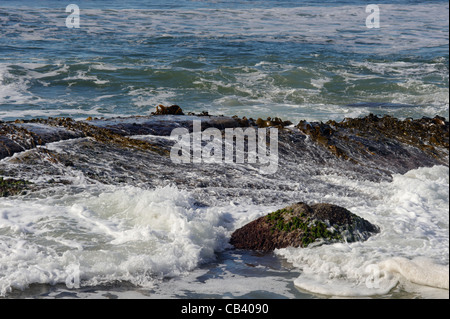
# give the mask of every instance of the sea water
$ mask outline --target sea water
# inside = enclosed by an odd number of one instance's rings
[[[449,7],[446,1],[415,1],[399,0],[378,2],[380,28],[367,28],[367,3],[360,1],[187,1],[71,1],[21,1],[1,0],[0,8],[0,119],[10,119],[55,116],[68,116],[81,119],[91,116],[104,117],[152,113],[158,104],[178,104],[187,112],[207,111],[211,114],[235,115],[251,117],[278,117],[294,120],[341,120],[346,117],[355,117],[371,112],[399,117],[446,116],[448,112],[448,19]],[[73,2],[79,9],[79,28],[68,28],[66,6]]]
[[[184,111],[253,117],[277,116],[294,122],[302,119],[318,121],[370,114],[387,114],[402,118],[440,115],[448,118],[448,1],[380,1],[380,28],[366,28],[366,3],[355,1],[145,1],[71,1],[80,7],[80,28],[67,28],[67,4],[60,1],[0,1],[0,120],[56,116],[68,116],[78,119],[151,114],[157,104],[179,104]],[[393,298],[448,298],[449,188],[448,167],[436,166],[416,169],[381,182],[359,179],[332,168],[315,175],[313,183],[298,181],[297,192],[292,194],[292,203],[305,196],[312,201],[325,201],[343,206],[381,227],[381,232],[364,242],[281,249],[267,255],[230,250],[228,241],[233,231],[250,221],[289,204],[253,202],[265,195],[256,191],[250,195],[219,197],[212,188],[208,206],[199,204],[196,192],[169,185],[147,188],[134,185],[107,185],[94,181],[74,167],[56,167],[69,183],[24,196],[0,199],[0,297],[63,298],[83,297],[187,298],[299,298],[360,297]],[[67,153],[83,139],[49,144],[46,148],[55,152]],[[45,171],[33,175],[30,168],[29,180],[38,184],[55,176]],[[15,169],[15,157],[1,160],[1,170]]]

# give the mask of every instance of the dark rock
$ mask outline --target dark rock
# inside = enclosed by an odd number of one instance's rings
[[[391,116],[378,117],[372,114],[362,118],[346,119],[342,122],[328,121],[325,125],[333,127],[338,133],[333,135],[334,142],[338,144],[337,140],[343,140],[351,134],[360,137],[360,146],[364,147],[374,142],[395,142],[411,146],[418,149],[432,157],[438,158],[443,156],[439,149],[449,149],[449,123],[445,118],[438,116],[431,118],[424,117],[421,119],[410,119],[400,120]],[[347,138],[347,143],[355,141]]]
[[[288,121],[284,121],[281,119],[277,117],[274,118],[268,117],[267,120],[264,120],[260,118],[257,119],[255,123],[259,128],[274,127],[280,128],[281,129],[285,127],[293,124],[292,122]]]
[[[355,119],[347,119],[341,122],[330,121],[323,123],[302,121],[294,127],[289,122],[277,118],[257,119],[208,115],[207,111],[197,115],[183,115],[180,106],[160,107],[155,111],[159,115],[124,117],[105,119],[89,118],[85,121],[78,121],[68,118],[57,118],[22,120],[7,122],[0,122],[0,160],[15,154],[57,141],[88,137],[102,147],[102,151],[143,151],[143,156],[151,157],[155,163],[165,162],[169,158],[171,146],[175,143],[169,139],[150,139],[132,138],[137,135],[170,136],[174,128],[184,128],[192,133],[194,121],[201,121],[201,129],[216,128],[224,132],[225,128],[248,127],[278,127],[279,164],[278,173],[291,180],[303,178],[302,172],[289,169],[290,165],[299,165],[311,174],[332,167],[336,170],[344,171],[354,177],[374,181],[391,180],[393,174],[403,174],[412,169],[442,165],[448,166],[449,150],[449,121],[442,117],[400,120],[389,116],[379,117],[372,115]],[[264,181],[255,179],[251,188],[286,190],[286,185],[274,174],[265,176]],[[61,163],[67,166],[76,164],[76,159],[63,159]],[[204,169],[222,171],[220,167],[208,165]],[[209,186],[221,184],[211,179],[207,182]],[[15,177],[20,176],[7,173],[3,176]],[[240,188],[248,188],[245,182]]]
[[[180,106],[176,105],[174,105],[167,107],[163,105],[158,105],[157,108],[158,109],[154,112],[151,113],[154,115],[184,115],[184,114]]]
[[[348,118],[340,122],[330,121],[324,123],[301,121],[296,127],[316,144],[326,149],[339,159],[349,161],[355,164],[376,167],[389,170],[393,173],[404,173],[409,170],[420,167],[438,165],[448,165],[449,141],[449,123],[445,118],[437,116],[433,118],[411,119],[402,120],[389,116],[379,117],[371,114],[361,118]]]
[[[51,118],[47,119],[41,119],[25,120],[18,122],[0,124],[0,159],[14,155],[16,153],[32,149],[39,145],[44,145],[48,143],[82,137],[90,137],[102,143],[109,144],[113,144],[117,146],[148,150],[164,155],[168,154],[167,151],[160,148],[156,145],[150,143],[129,138],[126,134],[119,133],[120,129],[116,127],[115,130],[93,125],[95,121],[89,121],[89,124],[81,121],[76,121],[70,118]]]
[[[333,130],[329,124],[318,123],[314,122],[301,121],[296,127],[305,134],[310,136],[316,143],[328,149],[328,150],[339,158],[342,158],[346,160],[353,160],[348,156],[344,150],[337,146],[332,137],[337,131]]]
[[[77,138],[88,137],[93,138],[100,143],[113,144],[117,146],[151,151],[168,157],[168,150],[150,142],[137,140],[129,137],[136,135],[148,135],[169,136],[173,129],[182,127],[192,131],[193,120],[201,121],[201,130],[211,127],[221,129],[239,127],[240,123],[232,118],[206,115],[196,116],[177,116],[168,111],[167,115],[140,116],[125,118],[99,119],[88,119],[84,121],[76,121],[70,118],[55,118],[24,120],[12,122],[0,123],[0,159],[12,156],[17,153],[36,148],[36,146],[54,142]]]
[[[379,232],[379,228],[362,218],[339,206],[328,204],[316,204],[310,206],[301,202],[287,207],[262,217],[254,221],[235,231],[231,236],[230,243],[237,249],[244,249],[262,251],[271,251],[275,249],[290,247],[306,247],[310,244],[316,242],[326,243],[363,241],[367,239],[373,234]]]

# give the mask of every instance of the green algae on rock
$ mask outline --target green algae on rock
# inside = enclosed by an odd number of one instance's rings
[[[27,189],[27,186],[31,185],[31,183],[27,181],[22,180],[6,179],[0,176],[0,197],[6,197],[23,194],[22,193]]]
[[[235,231],[231,236],[230,243],[237,249],[244,249],[262,251],[269,251],[290,246],[295,247],[306,247],[314,242],[323,243],[346,242],[362,241],[367,239],[373,234],[379,232],[379,228],[366,220],[352,213],[345,208],[329,204],[315,204],[310,206],[302,202],[300,202],[274,212],[260,218]]]

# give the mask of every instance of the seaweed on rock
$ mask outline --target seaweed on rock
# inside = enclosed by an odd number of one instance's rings
[[[235,231],[231,237],[230,242],[235,248],[262,251],[269,251],[290,246],[295,247],[306,247],[315,242],[326,243],[363,241],[367,239],[372,235],[379,232],[379,228],[367,221],[344,208],[339,206],[328,204],[315,204],[310,206],[302,202],[289,206],[271,213],[256,220]]]

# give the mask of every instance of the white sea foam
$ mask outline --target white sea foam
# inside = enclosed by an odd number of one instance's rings
[[[69,82],[69,87],[74,83],[78,81],[91,81],[96,84],[99,85],[107,84],[110,81],[106,80],[100,80],[97,76],[93,75],[87,75],[87,71],[77,71],[75,75],[64,78],[63,81],[65,81]]]
[[[125,280],[138,285],[150,287],[154,281],[166,277],[178,276],[193,270],[204,262],[214,260],[214,251],[219,251],[225,247],[227,230],[222,226],[222,216],[213,209],[197,209],[188,193],[169,187],[149,191],[128,187],[102,191],[97,197],[91,193],[84,193],[77,196],[65,196],[61,199],[52,199],[28,201],[14,200],[1,200],[0,205],[0,265],[0,293],[3,295],[15,288],[22,289],[33,283],[73,283],[73,277],[83,285],[88,285]]]
[[[13,289],[23,289],[33,283],[66,284],[68,288],[121,281],[128,281],[138,286],[151,288],[163,278],[178,277],[167,286],[156,284],[160,294],[173,294],[172,288],[176,287],[207,294],[223,293],[228,289],[212,278],[200,284],[195,281],[201,263],[214,261],[216,253],[228,247],[228,239],[233,230],[280,207],[265,206],[231,203],[227,206],[198,207],[189,193],[170,186],[151,190],[129,187],[94,185],[80,179],[76,186],[86,190],[78,194],[49,196],[45,199],[1,199],[0,204],[0,288],[3,296]],[[329,183],[358,188],[364,196],[360,198],[343,198],[329,193],[324,199],[347,207],[353,212],[380,226],[381,232],[366,241],[348,244],[344,243],[303,248],[289,248],[278,250],[277,254],[287,259],[301,274],[293,283],[302,290],[312,293],[336,296],[368,296],[389,294],[393,289],[405,290],[419,296],[436,298],[448,295],[448,227],[448,167],[437,166],[413,170],[403,175],[396,175],[392,182],[379,183],[349,179],[344,176],[324,175],[320,178]],[[256,278],[250,287],[244,277],[233,277],[228,282],[236,284],[229,292],[237,297],[265,285]],[[289,296],[285,280],[270,278],[274,282],[271,292]],[[57,151],[70,141],[51,144],[51,149]],[[320,198],[319,194],[311,194],[311,198]]]
[[[114,71],[118,69],[119,68],[111,64],[101,63],[95,63],[91,65],[91,67],[97,70]]]
[[[429,258],[416,258],[412,260],[400,257],[396,257],[384,261],[379,264],[380,269],[392,273],[397,273],[409,281],[421,285],[445,289],[449,290],[449,268],[450,267],[434,263]]]
[[[22,66],[32,69],[27,73],[34,79],[41,79],[50,77],[54,77],[59,75],[67,73],[69,69],[69,66],[65,64],[63,65],[54,65],[59,68],[48,72],[43,72],[45,73],[34,71],[37,67],[29,64],[20,64],[18,65]]]
[[[66,102],[62,99],[54,98],[49,99],[43,97],[38,93],[34,92],[33,88],[34,84],[38,83],[47,87],[50,83],[48,78],[56,77],[67,72],[69,68],[66,64],[61,64],[49,65],[37,62],[35,63],[0,63],[0,107],[2,104],[18,106],[15,108],[10,108],[6,109],[0,108],[0,118],[5,118],[10,117],[15,119],[29,115],[32,116],[41,116],[49,112],[49,116],[62,114],[58,112],[43,109],[39,107],[43,104],[60,103]],[[19,75],[14,73],[12,69],[17,69],[24,73]],[[41,70],[48,67],[52,69],[48,71]]]
[[[448,6],[435,3],[406,6],[393,4],[380,5],[382,16],[381,30],[367,30],[364,22],[367,16],[364,6],[357,5],[317,6],[301,6],[289,8],[259,8],[219,9],[199,8],[195,10],[183,9],[110,9],[106,10],[83,8],[83,14],[97,19],[85,19],[82,28],[89,34],[105,34],[113,30],[133,41],[137,41],[154,36],[169,37],[192,35],[201,38],[231,37],[238,41],[244,41],[249,37],[256,40],[287,41],[296,41],[300,42],[311,41],[318,43],[332,39],[334,44],[353,47],[356,52],[368,49],[354,43],[356,36],[352,31],[367,32],[367,36],[361,40],[369,44],[372,51],[382,53],[387,47],[397,51],[420,47],[432,47],[442,44],[443,39],[448,39],[447,32],[440,27],[447,22]],[[30,24],[18,23],[14,25],[14,29],[8,27],[3,31],[5,35],[12,32],[18,32],[21,38],[34,40],[61,41],[59,26],[64,26],[64,19],[60,19],[60,11],[49,9],[45,15],[35,15],[27,10],[17,10],[20,20]],[[43,28],[36,18],[55,21],[57,28]],[[133,28],[133,35],[126,34]],[[427,26],[418,28],[417,23]],[[428,30],[434,30],[432,37]],[[9,18],[4,16],[5,23]],[[435,17],[431,21],[428,17]],[[137,32],[139,36],[133,36]]]
[[[28,91],[29,85],[29,80],[22,77],[18,79],[9,72],[8,64],[0,63],[0,104],[22,104],[29,103],[33,104],[41,101],[41,100]]]
[[[353,212],[380,226],[382,232],[365,242],[298,249],[290,248],[279,250],[278,254],[285,257],[302,270],[302,274],[294,281],[298,287],[314,293],[341,296],[368,296],[388,293],[399,284],[404,289],[411,287],[410,283],[437,288],[435,294],[448,298],[449,276],[449,236],[448,209],[449,191],[448,187],[449,177],[449,167],[436,166],[432,168],[423,168],[411,171],[403,175],[396,175],[392,183],[373,184],[369,183],[359,184],[339,177],[340,183],[354,184],[354,187],[363,187],[368,199],[365,204],[348,208]]]
[[[249,37],[260,40],[283,41],[304,41],[308,38],[312,41],[321,42],[331,39],[338,45],[351,45],[355,51],[361,50],[362,46],[355,45],[354,40],[356,36],[351,31],[367,31],[364,22],[366,17],[365,6],[340,6],[335,7],[307,6],[292,8],[286,8],[218,9],[206,9],[188,10],[184,9],[162,10],[138,10],[134,9],[102,11],[102,17],[121,28],[126,28],[140,21],[138,32],[147,37],[158,35],[175,37],[181,34],[190,34],[201,38],[220,37],[232,37],[239,41],[245,41]],[[411,6],[398,6],[394,4],[381,5],[383,19],[382,32],[369,32],[364,41],[372,44],[371,49],[381,53],[388,47],[395,50],[440,45],[443,39],[448,38],[444,32],[435,32],[433,36],[424,36],[427,32],[427,28],[419,29],[414,24],[418,21],[426,21],[433,26],[438,26],[445,22],[445,11],[440,4],[415,5]],[[103,32],[101,25],[95,24],[86,26],[92,32]],[[151,21],[151,24],[142,24],[142,21]],[[430,16],[436,17],[433,21],[428,20]],[[98,14],[98,10],[91,13]],[[337,34],[343,35],[336,38]],[[90,9],[85,10],[90,13]]]
[[[130,86],[128,94],[132,97],[132,101],[134,105],[140,108],[148,106],[154,107],[156,105],[163,104],[167,105],[172,104],[171,100],[178,95],[177,94],[174,89],[161,87],[150,89],[145,88],[136,89]]]

